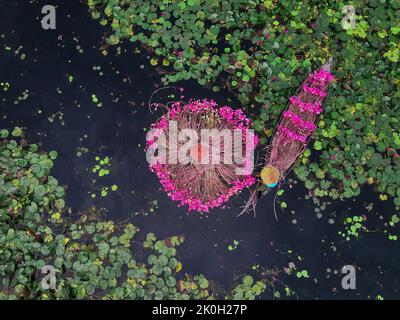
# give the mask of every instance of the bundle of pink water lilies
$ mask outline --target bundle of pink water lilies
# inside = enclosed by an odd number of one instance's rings
[[[168,110],[157,122],[152,125],[152,129],[147,138],[147,150],[155,150],[150,158],[150,168],[158,177],[164,190],[172,200],[176,201],[181,205],[187,206],[189,211],[208,212],[210,209],[223,206],[228,201],[230,197],[238,193],[243,189],[253,184],[257,180],[252,175],[253,156],[254,150],[258,143],[258,139],[250,128],[251,122],[240,109],[234,110],[227,106],[219,107],[214,100],[193,100],[186,104],[179,102],[173,103]],[[196,142],[191,145],[187,145],[187,139],[176,139],[185,129],[200,137],[203,129],[216,134],[216,140]],[[231,161],[225,159],[228,149],[235,148],[235,141],[240,153],[239,161]],[[183,149],[187,150],[187,161],[180,161],[175,154]],[[217,152],[218,161],[213,161]],[[175,127],[176,133],[171,132]],[[235,133],[239,140],[234,138]],[[219,145],[213,149],[214,144]],[[216,148],[216,152],[211,151]]]

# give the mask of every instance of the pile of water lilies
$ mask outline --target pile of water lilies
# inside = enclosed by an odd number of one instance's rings
[[[223,206],[231,196],[252,185],[256,180],[252,175],[254,150],[258,143],[258,139],[250,128],[251,122],[240,109],[235,110],[227,106],[219,107],[214,100],[191,100],[187,104],[176,102],[169,106],[166,113],[154,124],[147,137],[147,152],[151,170],[157,175],[164,189],[172,200],[177,201],[182,205],[188,206],[189,211],[207,212],[212,208]]]

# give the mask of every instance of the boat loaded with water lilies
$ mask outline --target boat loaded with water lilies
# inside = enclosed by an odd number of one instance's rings
[[[264,166],[260,173],[260,181],[257,186],[263,185],[269,188],[262,193],[266,194],[272,188],[274,188],[283,183],[285,178],[289,173],[295,164],[297,159],[301,156],[306,149],[318,122],[319,115],[323,113],[323,106],[328,94],[330,84],[335,80],[331,73],[332,57],[328,62],[321,67],[318,71],[311,73],[298,90],[296,94],[290,97],[288,105],[282,114],[269,144],[265,149]],[[243,213],[250,209],[255,210],[257,199],[258,187],[251,194],[250,199],[244,207]]]

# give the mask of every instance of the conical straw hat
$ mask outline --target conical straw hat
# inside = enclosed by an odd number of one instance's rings
[[[261,174],[261,179],[265,185],[270,186],[275,186],[279,181],[280,176],[279,171],[279,170],[272,166],[266,166],[262,169]]]

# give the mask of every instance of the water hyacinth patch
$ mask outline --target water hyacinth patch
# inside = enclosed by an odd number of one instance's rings
[[[239,240],[233,240],[232,244],[228,245],[228,250],[231,251],[235,250],[239,246],[240,242]]]
[[[111,164],[110,159],[108,156],[101,158],[100,156],[96,156],[95,159],[96,163],[97,162],[92,169],[92,173],[98,174],[99,177],[101,177],[109,175],[110,171]]]
[[[99,101],[98,97],[94,94],[92,94],[91,97],[92,102],[99,108],[103,106],[102,102]]]
[[[344,232],[340,231],[337,233],[340,235],[347,241],[350,241],[351,238],[357,238],[360,236],[360,232],[363,231],[368,231],[364,225],[363,224],[366,219],[365,217],[361,216],[354,216],[352,217],[348,217],[344,220],[345,230]]]

